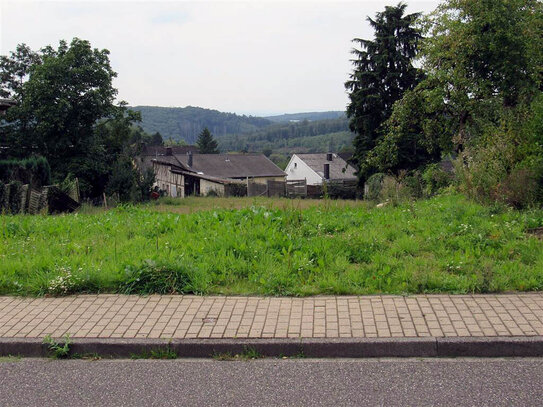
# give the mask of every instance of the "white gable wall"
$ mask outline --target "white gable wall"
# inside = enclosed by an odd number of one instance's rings
[[[305,179],[308,185],[322,185],[322,177],[319,175],[312,169],[301,159],[295,154],[294,154],[291,159],[285,170],[287,175],[286,180],[301,180]]]

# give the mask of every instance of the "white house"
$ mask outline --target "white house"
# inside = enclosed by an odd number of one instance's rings
[[[318,153],[314,154],[293,154],[285,170],[287,177],[287,181],[292,180],[306,180],[307,185],[321,185],[323,180],[340,181],[353,181],[357,179],[355,172],[355,168],[350,165],[343,159],[334,153]]]

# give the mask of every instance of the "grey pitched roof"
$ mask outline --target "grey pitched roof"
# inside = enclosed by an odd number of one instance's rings
[[[174,155],[177,159],[191,170],[202,173],[209,176],[223,178],[272,177],[281,177],[286,176],[284,172],[265,156],[262,154],[193,154],[193,164],[190,168],[188,165],[188,155]]]
[[[188,170],[188,167],[186,166],[178,160],[175,156],[171,155],[165,155],[163,156],[153,157],[151,158],[151,162],[157,162],[161,164],[171,165],[172,167],[185,170]]]
[[[324,164],[330,164],[330,180],[348,180],[357,178],[355,174],[356,170],[337,154],[333,153],[332,161],[327,161],[327,153],[316,153],[314,154],[295,154],[303,161],[314,171],[320,176],[324,178]]]
[[[158,162],[162,164],[170,165],[185,169],[188,169],[181,163],[180,163],[174,155],[148,155],[142,154],[135,159],[135,164],[141,171],[145,170],[149,168],[153,168],[153,162]]]

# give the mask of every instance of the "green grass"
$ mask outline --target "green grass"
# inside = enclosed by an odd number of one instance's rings
[[[220,361],[246,360],[254,360],[264,358],[264,357],[259,351],[254,348],[250,347],[244,347],[243,351],[238,354],[232,354],[231,352],[221,353],[215,353],[211,355],[213,359]]]
[[[140,353],[131,355],[131,359],[164,359],[162,360],[171,359],[177,359],[178,355],[175,351],[169,347],[165,348],[160,348],[152,349],[148,351],[144,351]]]
[[[11,363],[18,362],[22,360],[22,357],[19,355],[9,355],[7,356],[0,356],[0,364],[3,363]]]
[[[267,200],[263,206],[247,198],[238,200],[217,198],[191,202],[196,209],[198,201],[204,206],[234,205],[237,209],[213,209],[176,214],[176,206],[159,205],[160,210],[153,204],[137,207],[123,206],[109,211],[53,216],[0,216],[0,294],[37,295],[61,295],[80,292],[237,294],[287,295],[405,293],[451,293],[496,292],[514,290],[539,290],[543,288],[543,241],[526,233],[527,229],[543,226],[543,210],[519,212],[498,207],[484,207],[457,195],[444,195],[429,200],[403,204],[397,207],[369,208],[367,204],[326,201],[309,205],[301,201]]]

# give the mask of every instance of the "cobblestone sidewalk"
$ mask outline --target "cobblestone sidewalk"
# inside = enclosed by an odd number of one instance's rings
[[[0,338],[18,337],[40,338],[48,334],[58,338],[68,333],[73,337],[96,338],[226,338],[349,337],[360,338],[413,337],[528,336],[543,335],[543,292],[508,295],[421,295],[407,297],[397,296],[340,296],[297,298],[242,297],[161,296],[83,295],[58,298],[36,298],[0,297]]]

